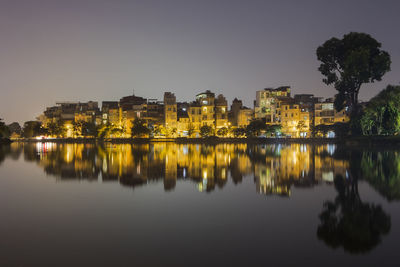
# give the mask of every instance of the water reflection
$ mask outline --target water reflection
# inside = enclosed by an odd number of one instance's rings
[[[334,201],[325,201],[324,208],[320,215],[321,224],[318,227],[317,234],[318,238],[322,239],[326,244],[334,248],[342,246],[347,252],[356,253],[367,252],[373,248],[381,242],[381,237],[389,232],[391,225],[391,217],[383,210],[381,206],[370,203],[364,203],[361,199],[358,190],[358,183],[357,178],[353,178],[347,179],[339,175],[335,177],[334,184],[338,194]]]
[[[16,160],[22,155],[25,161],[37,163],[46,173],[61,181],[74,180],[85,180],[97,182],[117,182],[123,186],[134,188],[162,181],[166,192],[174,189],[178,179],[192,182],[198,191],[212,192],[217,188],[223,188],[229,181],[238,186],[244,179],[253,178],[256,192],[260,194],[290,197],[292,187],[312,187],[319,184],[326,184],[334,186],[337,193],[336,198],[325,202],[319,215],[320,223],[317,230],[317,236],[329,246],[335,248],[340,247],[351,253],[366,252],[378,245],[391,228],[391,218],[379,205],[363,201],[358,191],[358,182],[362,180],[367,181],[372,187],[389,201],[400,199],[400,154],[397,150],[367,149],[351,149],[347,147],[332,145],[279,144],[265,145],[232,144],[208,145],[193,145],[166,143],[143,144],[139,145],[123,144],[113,145],[36,143],[32,144],[16,143],[0,147],[0,165],[7,156]]]
[[[229,179],[235,184],[240,184],[244,176],[253,176],[257,193],[262,194],[273,194],[285,196],[290,196],[292,186],[303,187],[311,187],[321,183],[333,184],[336,176],[340,176],[346,179],[362,179],[367,181],[381,194],[390,201],[400,199],[400,153],[393,150],[358,150],[341,147],[332,144],[315,146],[300,144],[284,145],[280,144],[264,145],[231,144],[209,145],[194,145],[166,143],[143,144],[139,145],[123,144],[113,145],[37,143],[33,144],[14,143],[10,146],[2,146],[0,150],[0,164],[7,155],[17,160],[23,152],[24,160],[30,162],[35,162],[41,166],[48,175],[52,175],[61,180],[82,179],[102,182],[117,181],[122,185],[133,187],[151,183],[153,181],[163,181],[165,190],[173,190],[177,180],[189,180],[195,183],[199,191],[212,191],[217,187],[222,189]]]

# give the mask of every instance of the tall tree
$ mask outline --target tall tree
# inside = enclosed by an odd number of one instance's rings
[[[343,39],[332,38],[327,41],[317,49],[317,55],[318,59],[321,63],[319,70],[325,77],[322,81],[328,85],[333,84],[335,88],[338,92],[335,99],[335,107],[337,111],[342,110],[345,106],[349,107],[352,116],[356,115],[358,111],[358,95],[362,84],[381,80],[384,74],[390,70],[391,61],[390,56],[386,51],[381,50],[381,44],[369,35],[364,33],[351,32],[348,34],[344,35]]]

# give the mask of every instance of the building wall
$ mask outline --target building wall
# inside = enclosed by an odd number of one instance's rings
[[[299,105],[295,104],[287,105],[285,104],[280,107],[281,117],[282,133],[289,136],[298,138],[299,137],[304,137],[310,135],[310,117],[313,115],[309,112],[300,108]],[[304,121],[304,128],[300,129],[298,126],[300,121]]]
[[[164,95],[164,120],[165,126],[168,130],[173,129],[177,129],[178,126],[177,121],[177,107],[176,98],[174,94],[169,92],[165,92]]]

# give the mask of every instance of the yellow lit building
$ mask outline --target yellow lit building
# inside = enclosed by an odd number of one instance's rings
[[[279,108],[278,104],[279,98],[290,98],[291,90],[289,86],[283,86],[275,89],[271,88],[266,88],[262,90],[256,92],[255,111],[255,119],[261,119],[265,118],[268,123],[275,123],[275,116],[277,113],[277,109]]]
[[[302,108],[297,104],[282,104],[280,108],[280,122],[282,127],[281,132],[287,136],[299,138],[300,137],[310,137],[310,119],[312,115],[308,110]]]
[[[177,129],[178,127],[177,107],[176,98],[174,94],[170,92],[165,92],[164,95],[164,124],[167,131],[171,131],[173,129]]]
[[[243,107],[245,108],[241,108],[238,112],[237,119],[237,126],[245,128],[250,122],[254,117],[254,113],[252,109],[247,108]]]
[[[215,99],[215,128],[217,129],[224,128],[222,127],[228,128],[228,110],[227,101],[225,97],[221,94]]]
[[[332,125],[336,123],[344,123],[349,121],[349,117],[348,114],[345,109],[342,110],[338,112],[334,107],[334,103],[333,99],[327,99],[323,102],[319,102],[314,104],[314,124],[315,126],[322,125]],[[333,132],[329,132],[327,136],[332,136]]]
[[[192,102],[189,107],[188,110],[188,114],[191,127],[193,127],[194,131],[193,137],[199,137],[200,127],[201,129],[202,123],[202,109],[201,105],[197,102]]]
[[[208,90],[206,92],[196,95],[196,101],[200,104],[201,108],[201,126],[207,125],[213,127],[215,130],[215,94]]]

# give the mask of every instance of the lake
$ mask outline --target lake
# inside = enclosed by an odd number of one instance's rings
[[[321,266],[395,265],[398,260],[398,245],[400,238],[400,150],[393,148],[353,148],[335,144],[315,145],[295,144],[251,145],[247,144],[191,145],[169,143],[133,144],[98,144],[14,143],[9,146],[0,146],[0,266],[256,266],[298,265]]]

